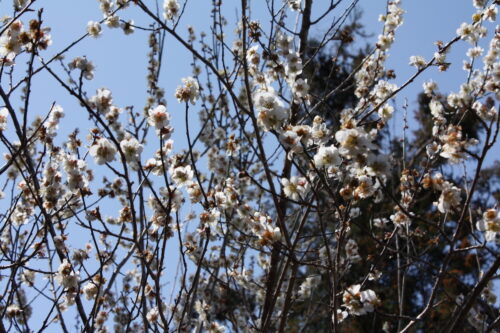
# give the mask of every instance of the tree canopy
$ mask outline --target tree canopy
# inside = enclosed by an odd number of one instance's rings
[[[404,21],[404,2],[390,0],[380,18],[382,28],[376,43],[370,45],[357,0],[318,1],[308,0],[211,2],[207,31],[198,31],[196,24],[186,26],[186,17],[196,1],[98,0],[102,21],[89,21],[85,33],[54,52],[49,21],[43,0],[13,0],[11,14],[4,17],[0,26],[0,138],[5,160],[0,167],[0,331],[167,332],[495,332],[500,330],[500,312],[495,291],[500,269],[500,163],[488,163],[498,150],[500,82],[500,30],[495,26],[498,1],[472,0],[471,20],[456,27],[456,35],[436,43],[436,51],[429,61],[417,54],[408,59],[414,73],[398,86],[395,82],[397,71],[387,68],[387,58]],[[83,45],[115,28],[126,35],[141,33],[148,42],[146,63],[133,64],[108,80],[121,80],[126,71],[143,65],[147,72],[146,83],[129,83],[145,91],[145,103],[125,106],[108,87],[91,88],[99,69]],[[430,69],[448,70],[453,63],[447,54],[459,45],[466,46],[463,81],[458,83],[458,92],[440,91],[439,81],[425,81],[415,104],[395,103],[402,91]],[[176,62],[168,43],[176,43],[191,59],[176,89],[164,88],[165,66]],[[50,83],[59,89],[48,106],[40,104],[34,96]],[[71,99],[83,119],[75,116],[58,101]],[[234,19],[226,14],[232,9],[237,9]],[[166,105],[171,95],[178,104]]]

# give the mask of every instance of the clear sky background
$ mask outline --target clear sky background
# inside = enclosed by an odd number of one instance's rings
[[[113,92],[114,104],[120,107],[133,105],[136,111],[142,110],[146,96],[146,79],[148,32],[137,30],[134,34],[126,36],[120,30],[107,28],[103,24],[103,34],[99,39],[87,38],[68,53],[65,62],[69,62],[73,57],[86,55],[96,66],[95,79],[84,82],[91,97],[99,87],[107,87]],[[399,29],[386,66],[395,70],[397,74],[396,84],[401,85],[416,71],[408,64],[410,55],[422,55],[429,61],[436,50],[435,41],[440,40],[447,42],[456,36],[456,30],[462,22],[469,22],[474,11],[471,0],[404,0],[401,5],[407,12],[404,17],[405,23]],[[84,34],[89,20],[97,21],[103,18],[96,0],[39,0],[34,8],[45,7],[43,15],[45,24],[52,28],[53,45],[42,54],[47,59]],[[182,77],[191,76],[191,55],[172,39],[168,37],[166,45],[166,56],[163,63],[160,84],[165,90],[173,125],[177,129],[173,136],[176,152],[186,146],[184,135],[184,108],[174,99],[174,92]],[[84,136],[89,127],[86,113],[49,75],[41,74],[34,79],[33,105],[42,114],[46,114],[53,102],[63,106],[66,114],[61,131],[61,139],[75,127],[80,127]],[[461,42],[452,48],[449,59],[453,64],[447,73],[439,73],[435,67],[427,71],[397,97],[396,104],[401,105],[406,97],[411,112],[415,108],[417,95],[422,89],[422,83],[432,77],[439,85],[441,92],[457,91],[467,74],[462,69],[462,64],[468,44]],[[185,37],[187,25],[193,25],[198,33],[203,30],[209,33],[211,0],[190,0],[178,29]],[[361,19],[366,31],[374,36],[368,41],[375,41],[382,28],[378,15],[385,12],[386,0],[360,0],[360,6],[364,13]],[[225,0],[224,4],[226,17],[230,23],[226,28],[226,32],[232,39],[236,15],[239,11],[239,1]],[[133,19],[139,26],[150,21],[134,7],[123,12],[123,19]],[[254,0],[252,9],[256,17],[266,17],[264,0]],[[12,14],[12,1],[0,0],[0,17]],[[157,146],[145,150],[142,158],[148,158]],[[322,34],[320,29],[311,31],[312,37]],[[0,209],[5,210],[6,201],[0,201]],[[491,153],[487,163],[492,163],[495,154]],[[493,152],[500,152],[498,144]],[[167,274],[174,274],[175,266]],[[192,112],[195,122],[199,118]],[[367,41],[359,41],[361,47]],[[84,244],[89,239],[80,239]],[[316,0],[316,4],[327,0]],[[88,159],[89,166],[94,162]],[[401,115],[395,115],[400,120]]]

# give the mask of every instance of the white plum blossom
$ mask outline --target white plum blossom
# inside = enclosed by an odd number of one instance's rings
[[[390,216],[390,220],[396,225],[394,226],[402,227],[406,227],[410,225],[411,221],[410,217],[405,213],[398,208],[400,207],[396,207],[395,212],[395,213]]]
[[[348,157],[352,157],[358,154],[365,153],[369,149],[373,149],[374,145],[371,143],[371,139],[362,127],[357,127],[353,128],[341,129],[335,133],[335,138],[340,145],[339,151],[341,155]]]
[[[444,112],[444,108],[441,102],[438,100],[434,98],[429,102],[429,107],[432,115],[433,117],[439,119],[443,118]]]
[[[12,23],[7,31],[0,35],[0,64],[4,63],[8,65],[13,64],[13,59],[21,52],[23,44],[21,40],[20,35],[23,30],[23,26],[20,20],[12,22]]]
[[[314,156],[314,163],[317,168],[321,168],[325,167],[327,168],[332,167],[336,167],[340,165],[342,161],[338,149],[333,145],[328,147],[324,146],[319,147],[318,151]]]
[[[280,179],[282,184],[285,196],[295,201],[302,199],[304,199],[309,190],[310,185],[305,177],[292,176],[290,179],[284,178]]]
[[[301,8],[301,4],[302,0],[287,0],[289,6],[291,10],[295,11],[299,11]]]
[[[382,228],[382,229],[386,226],[389,221],[387,218],[376,218],[374,219],[373,220],[373,225],[378,228]]]
[[[292,90],[294,94],[297,98],[303,98],[307,96],[309,89],[309,85],[306,79],[299,78],[293,82],[292,89]]]
[[[484,232],[486,241],[491,242],[496,241],[498,242],[500,234],[500,212],[496,209],[489,209],[483,213],[483,219],[479,220],[476,224],[476,228],[480,231]]]
[[[443,144],[440,156],[447,159],[452,163],[458,163],[462,161],[465,157],[464,149],[469,144],[462,140],[462,132],[460,127],[450,125],[446,130],[446,132],[440,136],[440,139]]]
[[[199,87],[198,83],[196,79],[192,77],[185,77],[187,78],[182,78],[183,86],[180,86],[176,89],[175,96],[179,102],[188,102],[188,101],[192,104],[194,104],[198,98],[199,94]]]
[[[140,155],[143,149],[143,145],[139,143],[137,139],[132,137],[128,137],[120,142],[120,147],[124,155],[127,162],[133,164],[139,161]]]
[[[283,123],[288,116],[288,112],[285,108],[283,104],[276,94],[274,90],[269,89],[267,90],[261,90],[257,92],[254,96],[255,106],[258,111],[258,117],[259,123],[263,126],[265,130],[268,130],[276,128]]]
[[[487,1],[488,0],[473,0],[473,4],[475,8],[480,9],[481,9],[486,5]]]
[[[246,58],[249,65],[250,66],[255,66],[259,65],[260,61],[260,55],[258,52],[259,46],[251,46],[247,51]]]
[[[446,181],[443,187],[442,192],[437,205],[438,209],[441,213],[445,213],[452,212],[454,208],[459,207],[461,200],[461,189]]]
[[[184,196],[180,190],[179,188],[170,189],[163,187],[161,187],[159,192],[166,200],[165,206],[170,203],[172,211],[176,211],[179,210],[182,205],[184,201]],[[157,199],[152,196],[151,195],[150,200],[149,204],[154,206],[153,202],[157,201],[155,200]]]
[[[188,184],[187,185],[187,191],[189,196],[192,203],[197,203],[201,201],[202,197],[202,192],[200,187],[198,183],[196,182],[192,182]]]
[[[7,127],[7,121],[9,113],[7,107],[6,109],[5,107],[0,109],[0,132],[3,131],[5,131]]]
[[[287,61],[285,67],[285,71],[287,75],[291,78],[293,78],[298,75],[302,73],[303,66],[302,61],[302,60],[299,54],[295,52],[294,52],[287,55]]]
[[[301,139],[300,135],[299,137],[296,132],[292,130],[289,130],[282,133],[281,133],[279,138],[284,147],[291,152],[296,153],[301,153],[303,150],[301,144],[300,146]]]
[[[120,17],[117,15],[110,15],[106,17],[105,24],[110,28],[118,28],[120,25]]]
[[[107,15],[112,9],[112,4],[111,0],[99,0],[99,5],[101,12],[105,15]]]
[[[75,155],[68,155],[63,158],[63,168],[67,175],[67,185],[70,190],[73,191],[79,190],[85,187],[88,183],[87,177],[85,176],[86,166],[86,162],[80,159]]]
[[[85,57],[75,57],[68,65],[69,69],[79,69],[86,80],[92,80],[94,76],[94,71],[95,67],[94,64]]]
[[[117,151],[115,147],[108,139],[104,138],[98,138],[90,148],[89,152],[92,157],[94,157],[95,161],[98,165],[102,165],[111,162],[115,159],[115,155]]]
[[[89,35],[95,38],[99,37],[101,35],[102,29],[101,31],[101,26],[99,22],[91,21],[89,21],[87,25],[87,31]]]
[[[147,320],[152,323],[153,323],[157,322],[160,317],[160,315],[158,307],[154,307],[150,309],[146,315]]]
[[[134,33],[135,29],[134,24],[134,20],[129,20],[126,22],[122,22],[121,27],[125,35],[129,35],[133,33]]]
[[[34,286],[35,282],[36,275],[35,271],[27,269],[25,269],[22,274],[21,277],[21,282],[26,285],[30,286]]]
[[[337,309],[337,313],[332,315],[332,322],[335,322],[335,319],[336,319],[338,323],[340,323],[344,321],[348,316],[349,315],[348,312],[342,309]],[[336,318],[334,318],[335,316]]]
[[[434,52],[434,57],[436,64],[440,65],[444,65],[446,60],[447,54],[445,51]],[[446,67],[439,67],[442,72]]]
[[[99,290],[97,285],[92,281],[90,282],[88,282],[82,289],[83,292],[87,300],[95,299],[97,296]]]
[[[292,127],[292,131],[296,134],[297,138],[299,138],[300,142],[307,146],[309,146],[313,143],[312,140],[312,130],[311,126],[307,125],[297,125]],[[300,152],[303,149],[302,144],[301,147],[296,151]],[[288,131],[284,132],[287,133]]]
[[[372,289],[368,289],[361,291],[361,284],[357,284],[349,287],[343,294],[342,301],[343,299],[343,305],[351,315],[360,316],[374,311],[376,305],[380,302],[376,294]]]
[[[359,185],[355,188],[354,193],[354,197],[362,199],[367,198],[372,196],[378,188],[378,183],[373,181],[372,177],[366,176],[362,176],[358,178]]]
[[[480,118],[487,122],[489,122],[496,119],[498,115],[495,107],[489,107],[479,101],[476,101],[472,106],[472,108],[477,114]]]
[[[228,137],[227,136],[226,141],[225,148],[227,157],[228,156],[235,156],[237,153],[241,148],[239,141],[234,134],[232,134]]]
[[[216,191],[213,196],[216,206],[222,209],[225,209],[229,207],[228,202],[228,198],[226,195],[226,193],[219,190],[220,191]]]
[[[112,93],[109,89],[105,88],[99,88],[96,95],[90,98],[89,103],[94,107],[101,113],[106,113],[112,105],[113,102]]]
[[[416,67],[418,69],[420,69],[426,66],[426,60],[421,56],[411,56],[410,59],[409,65]]]
[[[481,25],[477,24],[469,24],[464,22],[461,25],[457,30],[457,35],[462,39],[474,45],[479,39],[485,36],[487,31],[485,27]]]
[[[280,240],[282,236],[279,227],[275,227],[272,223],[272,219],[268,216],[259,212],[255,212],[252,218],[251,223],[251,227],[253,232],[258,238],[257,244],[261,246],[270,246],[275,242]]]
[[[17,317],[18,318],[22,318],[23,316],[23,311],[21,307],[17,304],[11,304],[5,309],[5,313],[7,318],[13,318]]]
[[[466,55],[470,58],[476,58],[481,56],[484,51],[484,49],[478,46],[471,48],[467,51]]]
[[[235,39],[233,42],[233,44],[231,50],[236,56],[241,57],[242,55],[243,47],[243,43],[241,39]]]
[[[390,48],[394,41],[394,35],[390,34],[392,35],[379,35],[378,38],[377,47],[384,51]]]
[[[310,276],[309,276],[302,282],[300,286],[297,294],[298,298],[303,299],[309,298],[311,296],[312,292],[317,285],[319,284],[321,280],[321,276],[319,275],[312,275]]]
[[[165,105],[159,105],[155,108],[149,110],[148,120],[148,124],[155,127],[156,129],[160,130],[167,127],[169,125],[170,121],[170,114],[168,113]]]
[[[313,119],[313,125],[310,131],[311,133],[310,135],[312,139],[310,143],[315,143],[320,145],[325,144],[328,140],[330,136],[331,131],[327,126],[327,125],[321,117],[317,116]]]
[[[450,93],[447,97],[447,101],[450,106],[454,108],[458,108],[463,106],[463,100],[462,100],[460,95],[456,93]]]
[[[432,96],[433,93],[437,90],[438,86],[436,82],[432,80],[430,80],[423,83],[423,87],[425,94],[429,95],[427,96]]]
[[[53,106],[50,111],[49,117],[48,117],[46,123],[45,121],[44,127],[46,128],[47,136],[52,138],[56,136],[57,135],[57,131],[60,120],[64,117],[65,114],[63,108],[59,105],[53,105]]]
[[[170,172],[172,179],[178,187],[181,187],[187,185],[192,179],[194,175],[194,173],[190,165],[185,165],[187,166],[179,166],[170,168],[169,172]]]
[[[65,258],[60,265],[57,273],[55,277],[56,281],[65,288],[72,289],[76,289],[80,280],[79,273],[74,271],[72,265]]]
[[[383,80],[380,80],[375,86],[373,90],[374,90],[376,96],[382,101],[386,99],[397,89],[396,85]]]
[[[199,219],[200,217],[200,222],[209,226],[213,229],[215,230],[219,228],[218,223],[220,221],[221,213],[218,208],[213,208],[209,210],[201,213],[200,212]]]
[[[167,20],[172,20],[178,16],[180,8],[179,4],[177,0],[165,0],[164,3],[163,7],[164,11],[164,18]]]
[[[108,332],[105,329],[104,323],[108,320],[109,313],[106,311],[102,310],[98,312],[96,317],[95,320],[94,326],[97,330],[99,332]]]
[[[378,113],[381,119],[385,121],[389,120],[391,118],[394,111],[394,108],[390,105],[386,103],[381,107],[379,108]]]
[[[293,37],[287,35],[280,31],[279,31],[277,35],[276,42],[281,54],[285,56],[289,54],[292,47],[292,45]]]
[[[493,3],[483,11],[483,16],[484,14],[485,18],[491,22],[495,22],[497,17],[498,11],[496,4]]]

